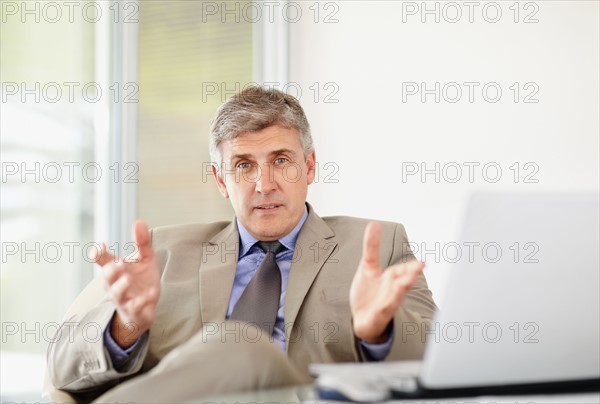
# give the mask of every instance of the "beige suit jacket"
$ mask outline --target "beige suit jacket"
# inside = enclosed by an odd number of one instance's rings
[[[116,308],[106,297],[92,308],[78,310],[66,320],[61,337],[48,348],[48,371],[55,387],[72,392],[86,392],[86,396],[96,396],[123,380],[152,368],[166,355],[202,329],[217,332],[222,331],[228,306],[238,259],[239,237],[236,221],[155,228],[151,231],[153,247],[158,257],[161,273],[161,292],[154,325],[124,366],[115,369],[101,338],[90,338],[96,334],[91,329],[106,328]],[[363,358],[353,333],[349,299],[349,288],[361,257],[363,233],[368,220],[349,217],[319,217],[308,204],[309,215],[299,235],[289,275],[284,311],[288,358],[302,371],[306,371],[310,363],[359,361]],[[414,330],[431,321],[436,306],[422,274],[394,316],[394,343],[386,360],[420,359],[423,353],[424,340],[420,332]],[[382,221],[381,267],[385,268],[392,264],[413,259],[403,225]],[[97,280],[88,293],[101,294],[102,283]]]

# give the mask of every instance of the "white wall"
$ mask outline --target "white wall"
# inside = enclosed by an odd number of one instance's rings
[[[320,13],[315,24],[314,2],[303,3],[302,18],[290,24],[290,82],[296,82],[302,90],[301,100],[311,123],[322,174],[318,183],[311,186],[309,199],[321,215],[347,214],[405,223],[410,241],[432,249],[435,242],[443,244],[457,239],[468,195],[477,190],[505,191],[599,191],[599,3],[595,1],[541,1],[519,4],[519,23],[514,22],[513,2],[475,2],[472,24],[469,20],[469,8],[462,1],[454,4],[427,2],[428,9],[440,8],[440,22],[436,23],[433,15],[408,14],[416,8],[422,9],[423,2],[391,2],[344,1],[318,4]],[[423,103],[418,95],[403,97],[403,83],[426,82],[429,89],[435,84],[477,82],[473,102],[469,102],[468,87],[462,84],[462,98],[456,103],[447,102],[442,95],[438,104],[430,94]],[[418,174],[402,179],[403,168],[413,163],[433,168],[436,161],[449,169],[437,184],[432,173],[422,182]],[[430,254],[427,276],[434,294],[441,295],[444,267],[442,256],[438,265]],[[487,82],[497,83],[504,93],[497,103],[487,102],[482,95],[482,87]],[[483,177],[481,169],[486,162],[502,168],[502,175],[497,183],[488,182],[495,176],[493,168]],[[340,169],[333,177],[339,183],[323,183],[324,175],[333,173],[333,166],[324,167],[327,162],[333,162]],[[449,182],[455,174],[453,164],[463,167],[462,177],[457,183]],[[479,163],[471,183],[468,177],[467,162]],[[486,22],[483,12],[485,6],[487,19],[495,19],[495,9],[500,8],[503,14],[497,23]],[[539,88],[533,104],[522,102],[535,86]],[[523,176],[538,167],[539,171],[532,176],[538,183],[525,183]],[[514,91],[508,88],[516,82],[521,86],[518,104],[514,100]],[[336,103],[325,102],[324,97],[337,88]],[[461,8],[462,18],[456,23],[447,22],[456,16],[456,4]],[[532,13],[538,23],[523,23],[523,19]],[[333,13],[336,23],[324,23],[324,17]],[[515,165],[519,164],[521,177],[514,183]],[[314,83],[319,83],[321,90],[316,103],[315,97]],[[447,99],[455,96],[454,91],[447,93]],[[535,83],[526,89],[522,87],[528,82]],[[496,96],[490,87],[489,98]]]

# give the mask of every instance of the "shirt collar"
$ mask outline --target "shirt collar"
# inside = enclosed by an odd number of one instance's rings
[[[247,254],[249,251],[255,244],[258,240],[251,235],[245,228],[237,217],[236,219],[240,238],[240,252],[239,256],[240,258]],[[296,242],[300,231],[308,216],[308,211],[305,205],[304,213],[298,223],[291,232],[280,239],[278,241],[288,249],[294,251]]]

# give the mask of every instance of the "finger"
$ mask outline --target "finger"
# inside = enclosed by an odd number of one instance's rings
[[[133,239],[137,247],[139,254],[139,258],[142,259],[152,257],[154,253],[151,245],[151,241],[148,227],[145,222],[141,220],[134,221],[132,228],[132,233]]]
[[[124,265],[121,261],[116,263],[110,263],[104,266],[102,271],[107,284],[110,288],[122,275],[125,271]]]
[[[393,315],[400,305],[403,299],[406,292],[405,291],[402,284],[396,279],[387,279],[383,290],[379,297],[379,312],[385,316],[385,320],[386,324],[390,319],[386,317],[390,317]]]
[[[128,296],[128,292],[131,286],[131,282],[130,278],[127,274],[123,274],[111,285],[109,290],[109,294],[114,303],[121,306],[127,301]]]
[[[387,270],[392,272],[392,277],[396,278],[409,275],[412,276],[414,273],[415,277],[421,272],[422,272],[425,266],[425,263],[417,260],[413,260],[404,264],[400,264],[392,266]]]
[[[157,303],[159,299],[160,292],[159,288],[155,287],[150,287],[145,291],[148,301],[153,303]]]
[[[410,290],[416,281],[418,276],[417,272],[406,271],[403,275],[399,277],[394,279],[393,282],[395,287],[401,287],[404,291]]]
[[[147,323],[151,323],[153,319],[152,318],[154,311],[154,304],[151,300],[150,296],[146,294],[142,294],[131,299],[127,302],[127,309],[130,313],[132,317],[136,319],[141,324]]]
[[[148,297],[144,294],[140,294],[140,295],[133,297],[128,303],[130,312],[135,315],[139,315],[146,306],[148,303]]]
[[[424,263],[414,260],[407,264],[400,264],[389,267],[383,273],[385,285],[388,286],[386,290],[389,295],[395,296],[402,291],[412,288],[418,277],[424,267]]]
[[[377,222],[370,222],[367,226],[365,230],[363,242],[362,262],[369,268],[379,269],[379,255],[381,236],[381,225]]]
[[[103,266],[110,262],[116,262],[115,256],[108,252],[107,248],[105,243],[101,243],[101,247],[99,252],[96,248],[90,253],[91,257],[98,265]]]
[[[399,307],[402,302],[411,289],[415,281],[407,278],[400,278],[393,281],[394,311]]]
[[[416,282],[418,277],[422,270],[425,264],[418,262],[414,262],[414,265],[402,268],[401,274],[395,276],[392,282],[393,282],[394,292],[397,296],[400,302],[406,293],[413,287]]]
[[[410,278],[411,280],[410,285],[411,289],[417,279],[424,269],[425,267],[425,263],[417,260],[414,260],[408,264],[407,271]]]

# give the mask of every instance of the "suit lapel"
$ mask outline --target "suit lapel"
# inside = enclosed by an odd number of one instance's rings
[[[210,241],[202,244],[202,255],[199,273],[199,286],[201,311],[203,323],[212,322],[220,322],[225,319],[228,307],[239,255],[239,235],[235,219]]]
[[[302,228],[298,237],[288,280],[284,311],[284,317],[286,337],[289,342],[293,326],[287,326],[294,323],[307,293],[317,275],[325,263],[336,247],[337,243],[331,239],[336,235],[332,230],[319,216],[315,214],[311,206],[308,204],[309,213],[306,222]]]

